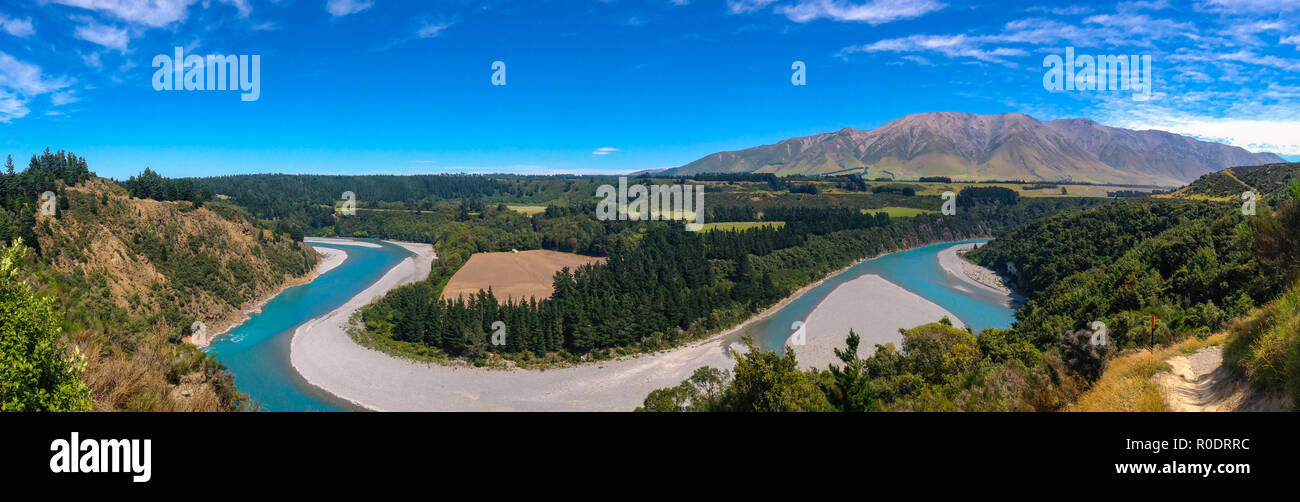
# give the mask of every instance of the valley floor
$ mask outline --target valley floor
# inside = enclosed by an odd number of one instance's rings
[[[735,363],[730,351],[744,352],[743,331],[750,323],[773,314],[817,285],[812,284],[742,324],[695,343],[657,353],[571,367],[543,370],[500,370],[422,362],[400,358],[359,345],[348,333],[353,312],[395,287],[425,278],[435,257],[429,245],[400,244],[417,254],[396,266],[373,285],[335,311],[299,326],[291,341],[291,362],[310,383],[367,409],[389,411],[632,411],[653,390],[677,385],[701,366],[730,369]],[[930,302],[873,274],[849,282],[837,289],[839,299],[809,318],[809,323],[824,324],[841,317],[868,328],[862,330],[866,344],[896,342],[888,337],[899,329],[934,321],[947,314],[957,326],[961,322]],[[809,330],[807,346],[798,348],[799,355],[822,368],[834,357],[831,348],[842,346],[848,330],[824,330]],[[876,308],[862,309],[864,301]]]
[[[865,275],[840,285],[818,304],[806,320],[806,344],[793,345],[801,368],[825,369],[831,364],[842,365],[833,350],[846,348],[846,336],[852,330],[861,337],[859,357],[864,358],[874,353],[876,345],[894,344],[901,351],[903,338],[899,330],[935,322],[947,316],[955,328],[966,327],[955,315],[926,299],[877,275]]]

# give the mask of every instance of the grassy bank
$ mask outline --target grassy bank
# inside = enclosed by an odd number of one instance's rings
[[[1092,412],[1157,412],[1170,411],[1152,378],[1156,374],[1172,370],[1166,360],[1177,355],[1189,355],[1205,347],[1222,344],[1228,335],[1224,332],[1202,339],[1193,337],[1168,346],[1128,351],[1112,360],[1104,375],[1070,407],[1067,411]]]
[[[1244,373],[1254,384],[1266,390],[1283,393],[1290,397],[1292,403],[1300,402],[1300,283],[1296,283],[1277,300],[1234,324],[1229,337],[1224,346],[1225,364]]]

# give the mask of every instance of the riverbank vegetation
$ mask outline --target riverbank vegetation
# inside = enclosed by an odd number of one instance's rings
[[[307,233],[329,236],[386,238],[434,244],[439,256],[427,281],[396,289],[361,313],[368,339],[396,354],[425,358],[451,357],[480,363],[502,358],[524,365],[597,359],[671,347],[733,325],[780,300],[791,292],[857,260],[926,243],[988,235],[1046,213],[1099,204],[1102,200],[1046,200],[1018,203],[1014,195],[967,203],[959,217],[938,215],[940,198],[888,193],[847,192],[836,188],[837,180],[801,178],[798,183],[768,175],[704,175],[688,178],[658,178],[650,174],[628,180],[635,183],[695,182],[707,185],[706,221],[748,222],[728,229],[689,234],[676,222],[602,221],[595,218],[595,193],[599,184],[618,184],[617,177],[530,176],[308,176],[254,175],[196,179],[197,183],[224,199],[246,207],[253,216],[299,225]],[[446,282],[474,253],[516,250],[545,249],[607,258],[606,263],[556,273],[553,298],[524,302],[503,302],[488,290],[459,300],[439,299]],[[345,190],[356,194],[356,214],[335,211]],[[506,322],[505,344],[489,343],[495,321]],[[910,208],[907,218],[891,218],[888,208]],[[532,204],[546,209],[522,212],[512,208]],[[298,187],[288,199],[274,196],[289,187]],[[816,193],[791,187],[816,184]]]
[[[88,390],[84,405],[99,411],[211,411],[241,409],[252,405],[235,390],[231,377],[218,362],[184,341],[196,321],[203,321],[208,338],[242,318],[241,310],[310,274],[319,256],[287,234],[272,232],[249,220],[244,209],[194,196],[199,189],[191,183],[165,179],[150,171],[130,181],[140,197],[133,197],[125,187],[90,173],[85,159],[69,153],[48,151],[33,157],[26,171],[6,170],[0,180],[0,238],[11,247],[21,242],[29,251],[12,260],[16,265],[7,280],[29,285],[39,302],[48,302],[56,318],[57,342],[48,342],[50,331],[40,324],[45,339],[6,323],[4,343],[19,347],[50,347],[31,352],[34,357],[57,353],[65,358],[62,368],[36,371],[39,367],[5,363],[6,368],[33,368],[27,376],[48,394],[83,387]],[[81,397],[76,398],[45,409],[83,409]],[[11,386],[25,378],[6,374],[1,384]],[[39,198],[45,190],[57,195],[53,202]],[[46,375],[69,375],[62,384]]]
[[[1288,393],[1293,404],[1300,395],[1300,288],[1295,281],[1300,269],[1300,208],[1300,183],[1293,183],[1285,192],[1266,194],[1274,205],[1261,204],[1259,216],[1242,215],[1239,205],[1200,201],[1144,199],[1052,214],[1015,228],[968,255],[986,267],[1009,270],[1028,299],[1010,330],[986,329],[978,334],[956,329],[943,322],[902,331],[903,346],[878,345],[869,357],[860,358],[857,334],[849,333],[846,350],[835,350],[840,363],[825,369],[799,370],[792,351],[737,354],[737,371],[703,369],[677,387],[656,390],[647,396],[641,411],[787,411],[832,409],[842,411],[954,411],[1163,410],[1167,407],[1149,378],[1167,368],[1162,361],[1171,355],[1223,342],[1226,363],[1266,391]],[[773,402],[741,399],[740,368],[761,373],[744,377],[767,386],[767,394],[785,395],[792,391],[785,382],[815,381],[823,399],[801,395],[799,401]],[[1094,344],[1093,320],[1106,323],[1108,344]],[[754,365],[754,361],[779,361],[783,364]]]
[[[609,257],[603,265],[589,265],[555,274],[553,297],[524,302],[502,302],[488,290],[467,299],[439,300],[445,281],[469,255],[462,241],[437,241],[440,259],[429,281],[396,289],[363,312],[362,318],[371,336],[398,342],[381,344],[389,348],[406,344],[408,355],[430,357],[429,349],[481,364],[498,357],[527,365],[540,362],[596,360],[639,352],[660,350],[698,339],[735,324],[778,302],[790,293],[860,259],[923,244],[986,235],[1044,208],[973,209],[967,218],[927,215],[897,220],[848,208],[770,207],[763,217],[782,220],[785,225],[696,233],[686,232],[678,222],[598,222],[588,213],[565,213],[566,222],[557,225],[541,214],[532,218],[532,229],[510,234],[534,239],[530,244],[562,241],[548,236],[551,229],[593,228],[599,230],[579,234],[598,246],[578,239],[575,248],[601,251]],[[494,321],[504,321],[508,332],[503,345],[489,343]],[[341,220],[336,228],[351,229],[355,222]],[[482,219],[502,218],[496,211],[486,211]]]

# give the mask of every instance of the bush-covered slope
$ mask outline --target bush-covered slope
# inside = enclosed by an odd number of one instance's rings
[[[1185,334],[1206,335],[1223,327],[1229,319],[1247,313],[1255,304],[1273,299],[1285,282],[1262,269],[1255,252],[1255,229],[1234,205],[1205,202],[1169,201],[1137,201],[1120,203],[1089,211],[1063,213],[1029,224],[969,254],[982,265],[1002,269],[1004,262],[1015,262],[1018,280],[1029,300],[1017,314],[1016,331],[1038,344],[1048,343],[1064,333],[1100,320],[1106,324],[1110,337],[1120,347],[1160,343]]]
[[[1172,198],[1199,198],[1225,200],[1239,200],[1244,191],[1255,191],[1260,199],[1269,201],[1286,197],[1289,184],[1300,177],[1300,163],[1280,163],[1267,165],[1234,167],[1202,176],[1186,187],[1173,193]]]
[[[29,171],[3,175],[5,213],[21,215],[13,220],[15,238],[28,234],[37,253],[27,253],[18,275],[48,299],[62,316],[62,333],[86,356],[84,377],[96,410],[227,410],[239,408],[241,400],[223,367],[184,340],[193,321],[204,321],[208,338],[243,318],[242,311],[287,286],[307,279],[319,257],[311,248],[285,235],[271,232],[246,219],[239,209],[213,202],[197,209],[192,201],[170,202],[131,198],[121,186],[87,172],[81,159],[55,156],[50,160],[55,166],[68,164],[69,177],[60,169],[49,170],[57,175],[39,182],[59,195],[53,216],[40,212],[37,198],[26,196],[34,183],[30,171],[45,172],[38,164],[53,153],[35,158]],[[22,222],[27,214],[30,228]]]

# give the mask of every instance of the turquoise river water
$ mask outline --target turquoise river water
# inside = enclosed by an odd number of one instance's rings
[[[401,247],[373,240],[380,248],[327,244],[312,244],[346,250],[349,256],[345,262],[308,284],[288,289],[267,303],[260,313],[213,342],[207,350],[234,373],[237,387],[252,398],[263,411],[354,411],[360,409],[309,384],[292,367],[289,361],[289,343],[295,328],[305,322],[334,310],[376,281],[391,268],[412,254]],[[780,348],[791,333],[791,323],[805,319],[828,294],[841,284],[867,274],[876,274],[925,298],[947,310],[978,332],[987,327],[1007,328],[1013,322],[1014,314],[998,295],[971,286],[942,270],[936,254],[955,243],[944,243],[886,255],[860,264],[812,289],[771,316],[751,325],[747,330],[761,348]]]

